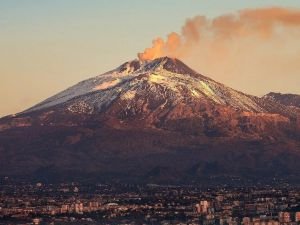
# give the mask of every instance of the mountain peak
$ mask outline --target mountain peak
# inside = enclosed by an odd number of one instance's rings
[[[154,70],[160,67],[161,67],[166,70],[175,73],[180,74],[199,75],[198,73],[189,67],[180,60],[176,58],[165,57],[161,57],[148,62],[147,64],[146,62],[145,69],[148,70]]]
[[[53,96],[25,111],[27,112],[50,107],[68,102],[69,100],[95,92],[103,92],[111,89],[115,94],[114,97],[110,96],[110,99],[102,99],[97,101],[111,100],[111,101],[116,98],[116,96],[120,94],[119,91],[125,91],[129,88],[133,88],[132,85],[137,85],[141,84],[141,80],[137,83],[137,76],[148,74],[147,80],[152,84],[156,83],[164,86],[168,86],[166,82],[173,81],[168,85],[174,85],[173,90],[176,89],[177,83],[179,81],[174,81],[175,77],[170,80],[170,76],[177,74],[187,78],[181,79],[187,84],[192,82],[186,75],[192,77],[205,78],[190,68],[181,61],[179,59],[166,57],[162,57],[149,61],[141,61],[137,59],[130,61],[124,63],[115,69],[106,73],[91,78],[80,82],[77,84]]]
[[[142,61],[137,59],[130,61],[124,63],[118,67],[113,71],[116,73],[120,73],[124,74],[124,73],[128,74],[138,72],[152,72],[162,68],[163,69],[173,73],[181,74],[198,75],[200,74],[198,73],[189,67],[184,63],[180,60],[176,58],[172,58],[165,56],[167,57],[162,57],[154,59],[155,60]]]
[[[129,61],[111,71],[83,81],[47,99],[24,112],[24,113],[53,108],[74,113],[85,113],[92,114],[107,111],[115,104],[126,108],[144,115],[163,109],[167,113],[169,109],[173,108],[181,104],[186,105],[208,104],[212,106],[229,107],[235,110],[251,112],[280,112],[284,111],[281,106],[266,99],[245,94],[228,87],[196,72],[190,68],[177,58],[163,57],[148,61],[143,61],[137,60]],[[291,109],[285,114],[291,114]]]

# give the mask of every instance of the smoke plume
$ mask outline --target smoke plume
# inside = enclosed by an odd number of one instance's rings
[[[223,15],[213,19],[208,19],[203,16],[198,16],[192,19],[188,19],[182,28],[181,35],[173,32],[168,35],[166,41],[159,37],[153,41],[152,47],[145,49],[143,53],[139,53],[138,55],[141,60],[152,60],[156,58],[164,56],[175,57],[185,57],[200,41],[209,41],[216,44],[220,41],[231,40],[239,38],[255,37],[262,39],[268,39],[275,35],[283,29],[290,27],[300,27],[300,10],[294,10],[282,8],[264,8],[262,9],[246,9],[234,14]]]
[[[247,86],[262,76],[279,76],[283,73],[287,73],[294,78],[293,82],[299,81],[300,69],[300,10],[294,9],[275,7],[270,8],[247,9],[214,18],[208,18],[204,16],[197,16],[191,19],[188,19],[182,28],[180,33],[171,32],[166,39],[158,38],[154,40],[151,47],[138,54],[139,60],[151,60],[159,57],[166,56],[180,58],[197,70],[206,74],[214,76],[219,80],[238,88],[243,89],[255,94],[263,94],[265,90],[262,83],[253,84],[251,89]],[[273,90],[282,90],[280,78],[277,84],[272,85]],[[291,88],[300,91],[294,84],[290,84]]]

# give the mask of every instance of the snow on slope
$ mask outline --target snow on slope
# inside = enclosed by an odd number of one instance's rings
[[[143,85],[146,82],[149,88],[149,92],[157,92],[157,85],[163,88],[165,91],[164,95],[167,96],[167,92],[170,93],[168,96],[173,96],[172,104],[178,103],[184,99],[191,98],[197,101],[203,99],[211,101],[213,103],[232,107],[240,110],[256,112],[263,112],[267,111],[259,103],[257,97],[247,95],[232,89],[209,78],[197,73],[178,60],[165,57],[144,63],[136,60],[124,64],[116,69],[109,72],[83,81],[49,98],[24,112],[29,112],[47,108],[58,105],[70,103],[67,109],[72,112],[91,113],[96,109],[97,111],[108,105],[117,98],[128,101],[134,100],[135,96],[141,94],[148,94],[143,92],[145,88]],[[182,90],[189,90],[188,94]]]
[[[75,85],[49,98],[27,110],[24,112],[29,112],[46,108],[60,104],[68,101],[76,97],[88,94],[89,93],[103,90],[114,87],[120,83],[125,81],[135,76],[135,71],[131,64],[137,62],[135,59],[134,61],[125,63],[116,69],[98,76],[82,81]]]

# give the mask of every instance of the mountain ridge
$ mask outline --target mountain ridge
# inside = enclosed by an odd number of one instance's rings
[[[42,107],[43,103],[47,106],[48,102],[52,99],[56,97],[58,102],[49,105],[52,106],[65,102],[73,98],[99,91],[104,91],[136,78],[136,77],[149,75],[149,81],[151,78],[154,83],[163,84],[157,80],[155,82],[154,79],[162,79],[161,76],[155,76],[156,71],[161,69],[165,71],[168,71],[174,74],[183,74],[189,76],[198,78],[198,80],[193,79],[187,80],[186,84],[200,81],[201,89],[199,90],[205,92],[206,97],[210,97],[215,101],[222,104],[230,104],[220,97],[229,98],[232,97],[227,95],[235,95],[239,97],[241,94],[243,98],[249,98],[244,106],[238,105],[237,108],[246,109],[251,111],[264,112],[269,112],[261,105],[261,99],[255,96],[245,94],[239,91],[237,91],[198,73],[188,67],[179,60],[165,57],[146,62],[135,60],[127,62],[118,67],[114,70],[80,82],[77,84],[55,95],[33,107],[24,112],[28,112]],[[220,99],[215,99],[211,96],[207,96],[212,94],[216,95],[216,90],[211,90],[210,83],[215,86],[218,86],[214,89],[227,89],[226,91],[227,96],[215,96]],[[192,95],[200,95],[194,89]],[[238,102],[242,102],[244,99],[238,99]],[[169,85],[162,84],[166,87]],[[73,93],[66,93],[70,91]],[[235,104],[239,104],[236,101]],[[163,73],[159,73],[165,75]]]
[[[83,81],[55,95],[19,114],[0,119],[0,175],[32,177],[40,179],[81,179],[85,177],[102,180],[145,182],[181,182],[185,183],[198,182],[216,177],[223,181],[230,177],[241,179],[263,180],[267,177],[296,179],[300,173],[300,167],[297,163],[300,159],[300,126],[298,109],[289,107],[267,98],[260,98],[237,91],[196,72],[177,59],[165,57],[146,62],[135,60],[127,62],[111,71]]]
[[[263,96],[263,98],[272,100],[281,104],[288,106],[296,107],[300,108],[300,95],[298,94],[287,94],[272,92],[269,93]]]

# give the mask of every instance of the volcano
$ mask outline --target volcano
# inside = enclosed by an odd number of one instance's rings
[[[24,179],[33,179],[49,181],[74,180],[88,180],[110,182],[167,183],[232,182],[272,181],[276,179],[285,179],[300,183],[300,108],[287,106],[269,97],[257,97],[237,91],[211,79],[193,70],[178,59],[164,57],[149,61],[134,60],[127,62],[113,70],[98,76],[83,81],[18,114],[5,117],[0,120],[0,175],[16,177]]]

